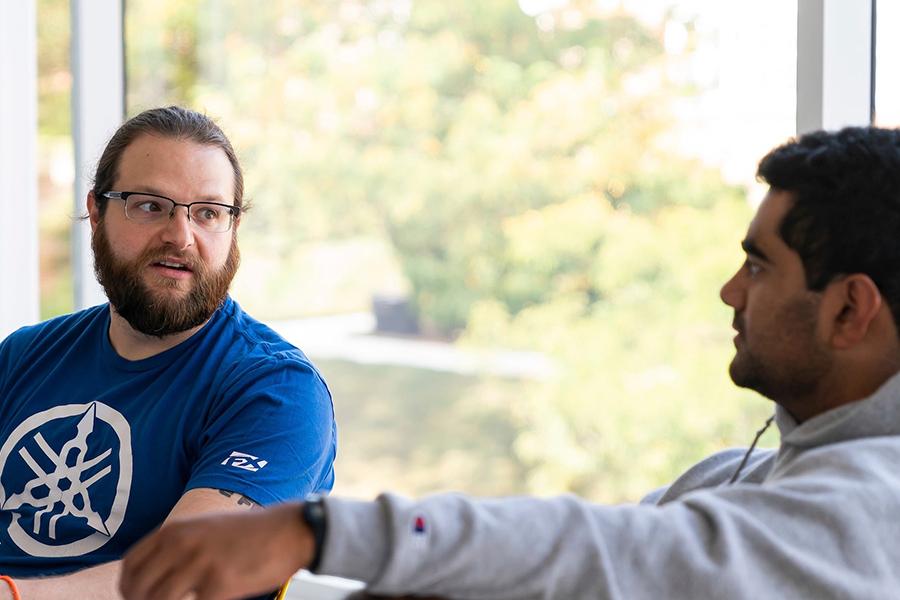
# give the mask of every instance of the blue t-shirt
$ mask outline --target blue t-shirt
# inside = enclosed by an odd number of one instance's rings
[[[202,329],[178,346],[146,359],[131,362],[119,356],[108,341],[109,307],[103,305],[18,330],[0,343],[0,573],[22,577],[63,573],[120,558],[131,545],[162,522],[187,489],[214,488],[242,494],[263,505],[332,489],[336,436],[331,396],[322,378],[303,353],[246,313],[229,297]]]

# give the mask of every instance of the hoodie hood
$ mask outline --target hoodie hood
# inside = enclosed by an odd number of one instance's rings
[[[788,448],[806,449],[834,443],[874,437],[900,435],[900,373],[897,373],[885,382],[877,391],[867,398],[844,405],[816,416],[799,425],[782,406],[776,406],[775,421],[780,431],[783,449]]]

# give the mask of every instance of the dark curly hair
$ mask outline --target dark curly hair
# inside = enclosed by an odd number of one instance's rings
[[[118,128],[103,151],[95,172],[92,189],[101,215],[105,213],[108,200],[100,195],[111,190],[118,175],[118,169],[122,153],[139,136],[149,134],[172,138],[190,140],[202,145],[214,146],[222,149],[231,164],[234,175],[234,205],[246,209],[243,200],[244,183],[242,171],[235,152],[229,140],[220,127],[209,116],[177,105],[146,110],[128,120]]]
[[[836,132],[820,131],[804,135],[772,150],[759,164],[757,177],[775,189],[791,193],[794,201],[781,223],[779,233],[786,244],[799,254],[804,267],[807,287],[818,292],[840,275],[855,273],[866,274],[874,281],[889,307],[895,324],[900,326],[900,130],[871,127],[848,127]]]

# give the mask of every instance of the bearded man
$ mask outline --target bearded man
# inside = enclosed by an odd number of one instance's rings
[[[603,506],[570,496],[550,499],[520,498],[477,500],[454,494],[437,495],[416,501],[386,493],[370,503],[330,497],[240,515],[206,516],[165,527],[137,545],[125,558],[121,588],[130,600],[179,600],[190,594],[201,600],[220,600],[272,588],[298,568],[363,580],[372,592],[462,599],[575,600],[599,599],[842,598],[900,598],[900,334],[900,131],[866,127],[808,134],[776,148],[761,161],[757,175],[771,186],[741,242],[747,259],[721,289],[722,301],[733,309],[736,352],[729,371],[736,385],[753,389],[773,401],[781,440],[778,450],[725,450],[699,462],[668,486],[631,505]],[[240,547],[235,553],[217,551],[224,547]]]
[[[120,557],[131,544],[164,521],[204,513],[278,502],[332,489],[335,434],[331,396],[322,378],[301,351],[243,312],[227,291],[240,262],[236,235],[244,212],[242,172],[232,146],[220,128],[206,116],[177,106],[146,111],[127,121],[111,139],[101,157],[87,202],[96,272],[110,303],[17,330],[0,345],[0,574],[14,577],[23,597],[49,599],[76,597],[115,598]]]

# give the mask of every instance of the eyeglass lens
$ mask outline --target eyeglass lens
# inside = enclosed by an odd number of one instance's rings
[[[134,221],[145,223],[153,223],[160,222],[169,218],[175,206],[174,201],[154,196],[135,194],[129,194],[125,203],[125,209],[126,217]],[[213,232],[222,232],[230,229],[233,216],[231,211],[224,207],[216,204],[199,202],[201,203],[191,203],[189,207],[189,220],[202,229]]]

